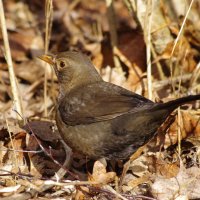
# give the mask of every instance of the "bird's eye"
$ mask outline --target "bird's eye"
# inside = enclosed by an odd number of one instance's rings
[[[60,61],[59,66],[62,68],[64,68],[66,65],[67,64],[63,61]]]

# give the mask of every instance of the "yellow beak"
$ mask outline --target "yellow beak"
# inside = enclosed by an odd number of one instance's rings
[[[53,56],[49,55],[44,55],[46,54],[39,56],[38,57],[38,58],[50,64],[50,65],[54,65],[54,60]]]

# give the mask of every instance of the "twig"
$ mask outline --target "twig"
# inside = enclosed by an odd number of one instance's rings
[[[158,61],[154,63],[156,64],[159,74],[160,78],[160,80],[164,80],[166,77],[162,68],[162,66],[159,60]],[[151,49],[152,55],[155,61],[157,58],[157,54],[155,50],[153,45],[152,44],[151,42]]]
[[[20,172],[14,173],[14,172],[2,169],[0,169],[0,172],[2,172],[2,174],[0,174],[1,179],[3,177],[13,176],[12,177],[16,178],[20,179],[18,178],[25,179],[25,178],[28,179],[33,180],[33,175],[29,174],[22,173]]]
[[[45,191],[52,188],[55,185],[51,184],[48,184],[50,185],[41,185],[38,190],[31,188],[30,191],[24,193],[16,194],[13,195],[8,197],[2,198],[0,199],[5,200],[26,200],[30,199],[36,195]],[[59,179],[57,178],[62,179],[66,172],[67,172],[66,170],[69,164],[69,156],[67,155],[69,152],[69,148],[63,141],[63,145],[65,150],[66,155],[66,159],[63,165],[56,174],[52,178],[57,180]]]
[[[30,131],[40,147],[45,154],[56,164],[63,170],[64,170],[65,174],[67,172],[72,176],[77,179],[78,179],[74,174],[67,169],[68,167],[65,166],[67,165],[62,165],[57,161],[54,159],[51,153],[51,151],[46,151],[48,150],[44,147],[43,146],[40,141],[35,134],[32,129],[28,122],[27,121],[27,125]],[[67,146],[65,142],[62,140],[60,140],[62,143],[66,153],[66,158],[65,162],[68,166],[70,163],[71,155],[72,153],[71,148]]]
[[[66,157],[65,164],[67,165],[61,165],[58,161],[54,159],[51,153],[51,149],[49,147],[49,151],[44,147],[43,146],[40,141],[35,134],[30,125],[27,119],[22,117],[19,113],[17,113],[20,117],[22,119],[27,123],[27,126],[29,130],[38,144],[42,151],[43,152],[56,164],[63,170],[63,174],[65,171],[65,173],[67,172],[73,177],[76,179],[78,179],[78,177],[76,177],[73,173],[68,170],[69,164],[70,166],[70,161],[72,152],[71,148],[62,140],[60,140],[63,145],[64,148],[66,153]]]
[[[21,150],[6,148],[8,149],[0,149],[0,151],[4,151],[9,152],[9,151],[12,152],[12,151],[24,153],[35,153],[36,154],[43,153],[43,150],[31,151],[33,150]],[[1,169],[0,168],[0,170],[1,170]]]
[[[22,115],[22,108],[19,93],[17,85],[17,82],[14,71],[13,66],[10,49],[8,38],[7,29],[5,19],[4,10],[2,0],[0,0],[0,20],[2,32],[3,39],[4,43],[5,51],[5,56],[8,66],[10,80],[12,93],[13,97],[13,102],[14,106],[18,112],[19,113]],[[19,120],[18,114],[17,117]]]
[[[116,197],[121,199],[124,200],[129,200],[125,197],[124,197],[113,189],[111,186],[107,185],[102,188],[106,189],[116,196]]]
[[[175,82],[174,83],[178,82],[181,77],[182,82],[185,82],[191,79],[192,75],[193,74],[189,73],[187,74],[186,74],[179,76],[174,77],[170,79],[168,79],[170,78],[159,81],[154,81],[153,83],[153,87],[156,89],[163,88],[163,87],[171,84],[171,82]]]

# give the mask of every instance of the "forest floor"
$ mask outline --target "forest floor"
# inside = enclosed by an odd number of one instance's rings
[[[0,199],[121,199],[125,200],[138,199],[159,199],[163,200],[174,199],[200,199],[200,101],[193,102],[183,106],[173,113],[158,131],[157,136],[131,156],[130,160],[126,162],[119,162],[114,166],[109,162],[107,167],[99,161],[89,161],[84,156],[74,153],[73,160],[70,166],[68,160],[68,147],[61,142],[55,123],[55,107],[58,91],[58,85],[56,77],[52,69],[36,57],[46,53],[55,53],[70,50],[79,51],[89,56],[104,80],[118,85],[151,99],[156,102],[165,102],[183,96],[200,93],[200,1],[177,1],[181,10],[177,9],[175,1],[155,1],[154,5],[145,5],[144,0],[135,13],[134,1],[124,0],[116,0],[110,6],[109,1],[81,0],[64,0],[54,1],[51,8],[51,0],[45,0],[24,1],[7,0],[3,3],[11,55],[19,92],[19,105],[13,100],[14,94],[11,78],[8,68],[5,47],[2,33],[0,33],[0,163]],[[19,106],[23,109],[19,112]]]

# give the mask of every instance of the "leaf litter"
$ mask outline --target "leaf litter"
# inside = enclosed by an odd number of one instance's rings
[[[182,107],[181,112],[170,117],[169,122],[165,122],[159,131],[159,135],[141,148],[125,163],[108,163],[107,166],[98,161],[95,162],[75,153],[72,159],[67,157],[70,151],[61,141],[54,121],[55,113],[54,106],[56,102],[57,90],[57,81],[54,75],[48,70],[47,79],[47,100],[44,107],[44,82],[45,66],[35,57],[44,53],[44,44],[45,20],[44,9],[45,1],[22,1],[8,0],[3,2],[5,11],[12,56],[23,108],[22,122],[16,120],[16,113],[12,103],[12,94],[7,66],[3,51],[0,51],[0,135],[0,198],[5,199],[15,199],[21,197],[25,199],[49,198],[90,199],[176,199],[200,199],[200,173],[199,169],[200,149],[200,122],[199,101]],[[125,1],[114,1],[116,30],[109,30],[106,2],[102,1],[85,0],[81,1],[72,1],[60,0],[53,3],[54,8],[53,25],[49,49],[51,53],[68,50],[76,50],[84,52],[91,58],[104,80],[113,82],[135,92],[147,96],[146,47],[143,29],[139,29],[130,7],[126,7]],[[152,40],[152,56],[152,91],[155,101],[167,101],[181,95],[194,94],[200,93],[198,64],[200,59],[199,42],[199,27],[195,19],[199,18],[198,6],[200,2],[195,2],[190,13],[196,18],[189,17],[186,22],[183,33],[176,46],[173,56],[171,58],[171,52],[174,46],[174,42],[179,32],[184,19],[176,9],[170,11],[168,6],[176,6],[169,1],[161,5],[160,18],[164,17],[166,24],[162,25],[169,29],[162,37],[171,38],[165,47],[162,43],[162,38],[155,34],[159,29],[153,30],[152,34],[156,35]],[[112,51],[110,31],[116,31],[118,38],[118,47]],[[115,67],[113,60],[114,54],[119,58],[120,68]],[[44,118],[45,105],[48,109],[48,116]],[[3,50],[2,36],[0,32],[0,45]],[[164,47],[157,52],[157,45]],[[65,164],[69,158],[71,167]],[[60,174],[66,174],[64,178],[60,178]],[[154,20],[155,24],[160,22]],[[172,79],[170,73],[174,74]],[[164,129],[167,133],[163,134]]]

